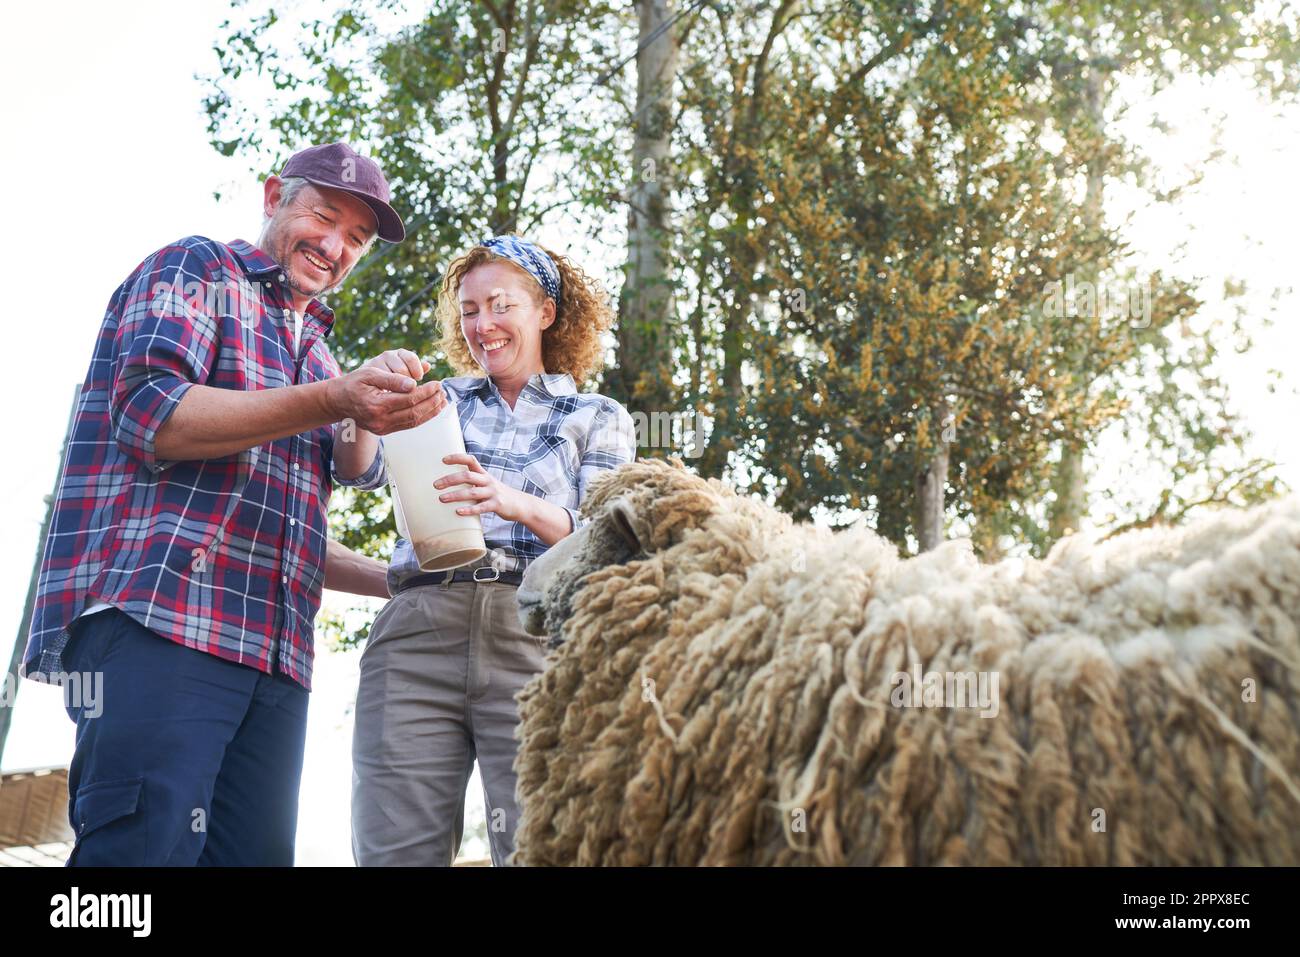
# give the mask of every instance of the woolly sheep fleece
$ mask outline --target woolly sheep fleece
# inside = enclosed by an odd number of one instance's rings
[[[552,635],[546,669],[521,692],[517,773],[523,813],[514,863],[530,865],[930,865],[1300,864],[1300,667],[1300,501],[1293,497],[1248,510],[1222,511],[1188,527],[1135,531],[1097,545],[1077,536],[1059,542],[1046,559],[980,564],[962,539],[909,559],[864,526],[835,532],[801,523],[672,463],[640,460],[600,477],[582,509],[592,520],[559,565],[536,562],[519,591],[522,618]],[[973,707],[897,706],[898,672],[997,674],[997,716]]]

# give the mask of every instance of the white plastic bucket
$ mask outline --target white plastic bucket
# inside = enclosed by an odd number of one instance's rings
[[[412,429],[391,433],[383,437],[383,448],[393,495],[399,534],[410,541],[423,571],[439,571],[458,567],[475,561],[487,553],[479,515],[458,515],[456,509],[471,503],[463,501],[444,503],[438,499],[442,493],[465,485],[435,488],[432,482],[445,475],[466,470],[464,465],[443,463],[444,456],[466,452],[455,404],[448,402],[447,406],[435,417]]]

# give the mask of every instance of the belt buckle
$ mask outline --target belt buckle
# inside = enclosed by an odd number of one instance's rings
[[[499,579],[500,573],[496,567],[490,566],[481,566],[474,569],[472,573],[473,580],[477,583],[482,583],[495,581]],[[491,572],[491,577],[479,578],[479,571]]]

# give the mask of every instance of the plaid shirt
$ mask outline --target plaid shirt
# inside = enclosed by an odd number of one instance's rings
[[[621,404],[600,394],[578,393],[569,374],[534,374],[520,393],[513,411],[501,396],[495,383],[488,376],[464,376],[441,381],[449,398],[456,403],[467,452],[475,456],[486,472],[508,485],[565,508],[575,530],[585,524],[576,511],[592,479],[600,472],[632,461],[637,448],[633,419]],[[522,523],[503,520],[492,512],[480,515],[489,559],[501,571],[521,571],[549,547]],[[401,581],[421,572],[411,544],[399,538],[388,573],[389,591],[395,594]]]
[[[99,600],[119,609],[162,637],[271,674],[278,669],[309,690],[313,651],[313,623],[323,585],[327,530],[326,503],[332,487],[334,426],[323,427],[223,458],[173,462],[158,459],[154,436],[193,384],[254,391],[320,380],[340,374],[326,344],[334,313],[314,299],[303,317],[298,359],[291,353],[290,300],[279,265],[244,240],[227,245],[193,235],[168,246],[147,257],[115,292],[108,306],[80,396],[40,570],[38,593],[22,673],[37,680],[60,682],[69,627],[81,612]],[[343,484],[372,488],[381,485],[382,460],[378,456],[366,474]]]

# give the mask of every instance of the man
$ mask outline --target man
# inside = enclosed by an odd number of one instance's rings
[[[388,353],[343,376],[325,344],[334,316],[316,297],[338,287],[376,238],[398,243],[405,233],[379,166],[338,142],[297,152],[264,186],[265,224],[257,245],[189,236],[150,255],[121,285],[110,300],[82,391],[40,571],[37,601],[22,674],[63,684],[68,713],[76,723],[76,745],[69,775],[70,817],[77,841],[69,865],[292,865],[312,655],[313,623],[323,585],[385,595],[382,566],[327,542],[326,505],[333,481],[368,489],[380,483],[379,435],[420,424],[446,403],[438,384],[416,385],[425,365],[407,351]]]

